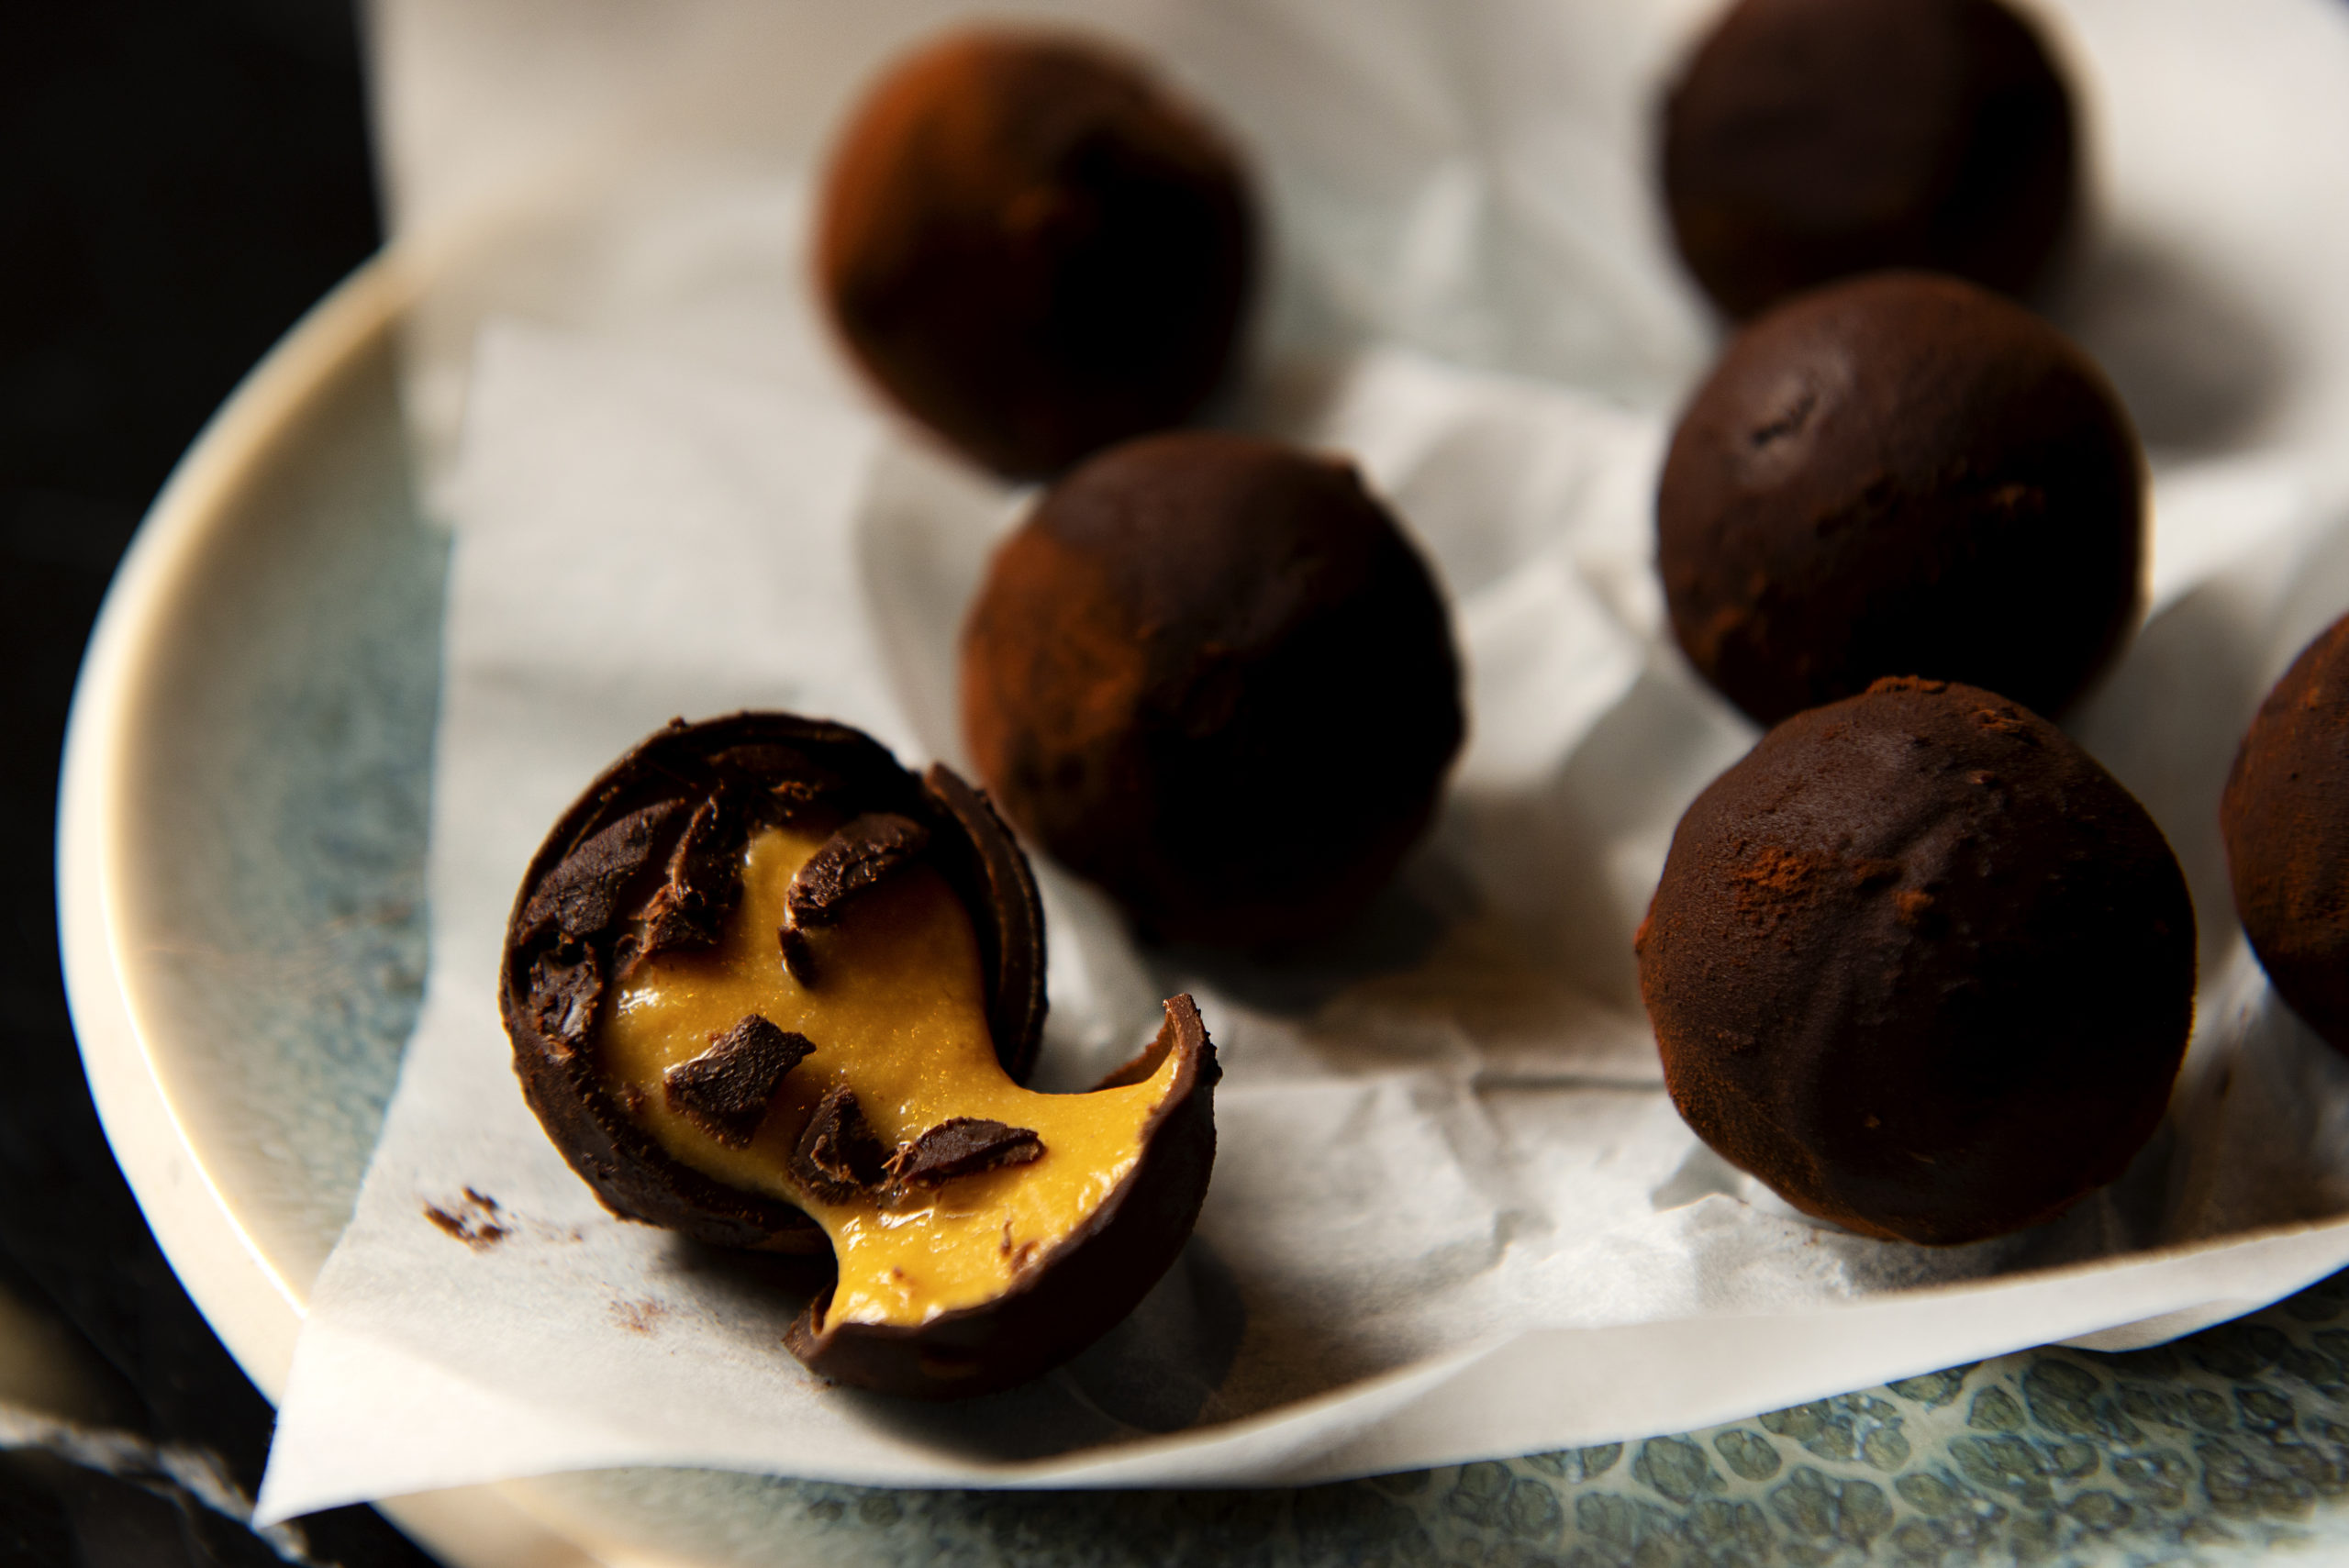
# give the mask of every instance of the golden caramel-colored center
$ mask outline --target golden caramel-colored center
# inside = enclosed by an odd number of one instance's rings
[[[621,1100],[672,1158],[728,1185],[790,1201],[818,1221],[829,1236],[840,1270],[827,1320],[912,1325],[992,1298],[1094,1213],[1139,1160],[1143,1126],[1173,1084],[1173,1054],[1142,1084],[1082,1095],[1046,1095],[1019,1087],[1002,1070],[989,1032],[978,946],[968,912],[941,875],[916,862],[851,899],[836,927],[808,932],[818,966],[812,988],[785,973],[777,939],[791,878],[824,841],[831,824],[763,829],[746,847],[743,896],[718,949],[667,953],[646,962],[618,991],[599,1035],[601,1069]],[[963,1176],[883,1203],[877,1195],[839,1204],[823,1202],[793,1173],[790,1156],[813,1109],[834,1086],[854,1093],[869,1127],[885,1147],[906,1142],[953,1118],[985,1118],[1036,1131],[1044,1153],[1031,1162]],[[662,1074],[696,1057],[751,1013],[811,1041],[815,1050],[785,1077],[750,1145],[732,1149],[667,1103]]]

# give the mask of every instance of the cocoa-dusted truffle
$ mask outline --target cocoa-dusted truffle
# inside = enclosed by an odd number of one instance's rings
[[[509,923],[499,1000],[527,1098],[560,1151],[612,1211],[720,1245],[833,1253],[838,1277],[787,1331],[786,1345],[818,1373],[882,1391],[932,1396],[978,1393],[1022,1379],[1076,1351],[1128,1312],[1174,1260],[1197,1217],[1212,1163],[1215,1054],[1188,997],[1171,999],[1157,1045],[1094,1094],[1042,1095],[1017,1086],[1035,1056],[1044,1012],[1041,913],[1027,862],[984,798],[942,766],[918,780],[859,731],[782,714],[746,714],[664,730],[619,760],[565,813],[530,864]]]
[[[1444,607],[1421,558],[1348,464],[1237,435],[1193,431],[1138,439],[1092,460],[1052,489],[996,555],[963,632],[962,707],[972,755],[1008,817],[1055,858],[1108,889],[1148,932],[1167,939],[1243,946],[1294,941],[1340,923],[1382,885],[1426,825],[1463,731],[1459,670]]]
[[[1877,1238],[1952,1245],[2045,1221],[2121,1173],[2160,1120],[2190,1026],[2195,974],[2195,921],[2181,872],[2163,836],[2135,799],[2061,731],[2012,702],[1967,686],[1898,678],[1783,722],[1701,794],[1681,820],[1637,946],[1642,987],[1675,1105],[1700,1139],[1803,1210]]]
[[[2012,294],[2039,279],[2066,233],[2076,199],[2075,112],[2065,82],[2032,28],[1999,0],[1742,0],[1715,26],[1671,91],[1664,112],[1663,175],[1675,236],[1688,268],[1724,312],[1742,318],[1796,291],[1858,272],[1905,265],[1951,272]]]
[[[874,86],[840,137],[824,187],[816,263],[821,291],[842,338],[870,375],[907,411],[979,462],[1010,475],[1049,475],[1113,440],[1183,422],[1218,385],[1231,360],[1253,276],[1253,201],[1240,157],[1201,113],[1119,52],[1078,35],[983,28],[952,35],[899,61]]]
[[[1676,639],[1695,667],[1717,688],[1762,724],[1859,692],[1881,675],[1916,675],[1978,684],[2047,714],[2063,711],[2116,652],[2138,616],[2144,547],[2140,453],[2132,427],[2101,371],[2055,329],[2021,307],[1954,278],[1891,272],[1848,281],[1787,302],[1738,335],[1682,416],[1664,465],[1657,503],[1659,567]]]
[[[2243,738],[2224,790],[2221,817],[2235,904],[2254,949],[2279,995],[2334,1048],[2349,1053],[2349,617],[2343,617],[2309,643],[2267,695]]]

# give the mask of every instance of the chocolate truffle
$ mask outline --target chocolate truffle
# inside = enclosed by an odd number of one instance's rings
[[[2330,1045],[2349,1053],[2349,617],[2343,617],[2310,643],[2267,695],[2241,744],[2223,794],[2221,817],[2235,904],[2253,948],[2278,994]]]
[[[1637,947],[1641,983],[1675,1104],[1700,1139],[1799,1208],[1872,1237],[1942,1245],[1976,1240],[2043,1221],[2121,1173],[2160,1121],[2190,1027],[2195,977],[2195,920],[2181,872],[2161,832],[2132,795],[2061,731],[2013,702],[1965,685],[1896,678],[1783,722],[1701,794],[1681,820]]]
[[[2065,234],[2076,199],[2074,113],[2066,86],[2032,28],[1998,0],[1741,0],[1706,39],[1668,95],[1664,122],[1664,183],[1675,239],[1687,267],[1724,312],[1743,318],[1790,293],[1852,273],[1892,266],[1954,272],[2002,292],[2020,293],[2040,277]]]
[[[1017,1085],[1034,1058],[1044,1016],[1042,918],[1027,862],[984,798],[942,766],[918,780],[859,731],[782,714],[746,714],[664,730],[619,760],[564,814],[529,866],[509,922],[499,1001],[527,1099],[563,1156],[613,1212],[719,1245],[832,1254],[837,1276],[785,1334],[786,1345],[818,1373],[882,1391],[933,1397],[978,1393],[1026,1378],[1080,1349],[1128,1312],[1174,1259],[1196,1218],[1212,1165],[1215,1054],[1188,997],[1172,999],[1155,1047],[1093,1094],[1043,1095]]]
[[[1114,440],[1183,422],[1219,384],[1232,358],[1254,271],[1254,217],[1247,176],[1237,154],[1201,113],[1123,55],[1081,36],[985,28],[954,34],[899,61],[874,86],[840,136],[824,187],[816,261],[820,290],[842,339],[871,377],[908,413],[978,462],[1012,476],[1049,475]]]
[[[1332,928],[1368,901],[1425,828],[1463,733],[1459,670],[1445,609],[1421,558],[1349,464],[1236,435],[1189,431],[1138,439],[1092,460],[1053,487],[997,553],[964,629],[962,657],[963,718],[973,758],[1008,817],[1055,858],[1114,895],[1145,932],[1163,939],[1247,947],[1292,942]]]
[[[1915,675],[1977,684],[2047,714],[2063,711],[2116,652],[2138,617],[2144,551],[2141,460],[2133,428],[2102,373],[2059,332],[2022,308],[1955,278],[1888,272],[1837,284],[1784,304],[1737,335],[1682,416],[1665,461],[1657,502],[1659,569],[1678,644],[1707,680],[1761,724],[1857,693],[1880,675]]]

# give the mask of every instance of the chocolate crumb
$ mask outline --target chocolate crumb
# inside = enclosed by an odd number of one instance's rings
[[[837,1086],[825,1096],[804,1128],[791,1160],[793,1173],[820,1200],[830,1203],[845,1203],[881,1184],[885,1176],[886,1153],[867,1125],[852,1091]]]
[[[888,1162],[887,1173],[894,1182],[906,1185],[929,1185],[1003,1167],[1030,1162],[1043,1155],[1044,1146],[1036,1131],[985,1118],[955,1118],[932,1127],[898,1150]]]
[[[856,817],[839,829],[798,869],[788,888],[785,905],[793,926],[803,928],[829,926],[839,920],[841,907],[853,895],[875,884],[919,854],[929,842],[929,829],[911,819],[891,813],[872,813]]]
[[[536,1025],[546,1037],[574,1051],[584,1043],[605,985],[594,948],[567,941],[539,956],[532,967],[529,987],[530,1003]]]
[[[428,1201],[421,1207],[424,1217],[445,1233],[478,1251],[489,1250],[511,1233],[509,1227],[497,1223],[501,1212],[496,1202],[467,1187],[464,1201],[446,1208]]]
[[[664,1096],[669,1106],[688,1118],[723,1144],[740,1149],[751,1143],[774,1094],[786,1074],[814,1050],[812,1043],[796,1032],[784,1030],[759,1014],[747,1015],[702,1053],[663,1073]]]
[[[706,949],[718,944],[727,917],[740,897],[741,877],[740,851],[748,836],[748,822],[732,803],[729,791],[722,787],[696,807],[671,859],[667,881],[645,908],[638,960],[675,949]]]
[[[558,863],[532,896],[521,917],[519,936],[524,942],[535,941],[554,928],[573,941],[601,932],[612,924],[629,884],[652,860],[662,827],[684,804],[672,799],[646,806],[606,827]]]

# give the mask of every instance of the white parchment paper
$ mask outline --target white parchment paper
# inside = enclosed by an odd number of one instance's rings
[[[2247,2],[2220,31],[2191,0],[2085,2],[2057,19],[2099,115],[2103,217],[2058,311],[2112,367],[2156,450],[2154,610],[2138,642],[2070,728],[2148,803],[2187,864],[2203,931],[2200,1021],[2171,1121],[2122,1183],[2040,1231],[1956,1250],[1865,1241],[1797,1215],[1695,1142],[1664,1097],[1629,949],[1679,810],[1754,737],[1670,650],[1649,567],[1651,488],[1674,402],[1709,355],[1710,329],[1663,252],[1648,190],[1645,114],[1695,8],[1233,1],[1087,12],[1150,48],[1243,130],[1264,170],[1280,256],[1254,371],[1219,417],[1352,454],[1412,528],[1447,587],[1469,668],[1474,731],[1437,831],[1356,930],[1280,966],[1136,950],[1095,895],[1044,867],[1052,951],[1046,1082],[1070,1085],[1130,1052],[1171,990],[1194,991],[1226,1063],[1214,1184],[1194,1244],[1130,1321],[1063,1370],[1014,1393],[934,1409],[823,1386],[779,1349],[804,1281],[604,1215],[522,1106],[494,1008],[498,940],[516,881],[544,828],[610,757],[672,716],[776,706],[849,719],[917,762],[953,759],[952,638],[990,544],[1022,502],[889,421],[839,365],[806,301],[798,265],[810,150],[862,71],[939,8],[798,8],[700,0],[671,9],[392,0],[376,13],[384,116],[403,227],[461,257],[419,315],[414,393],[454,544],[431,854],[432,968],[423,1015],[353,1221],[318,1281],[281,1414],[261,1515],[513,1475],[628,1463],[703,1464],[904,1485],[1197,1485],[1307,1480],[1676,1429],[2054,1339],[2142,1344],[2246,1310],[2349,1262],[2349,1068],[2272,1002],[2232,924],[2212,815],[2234,740],[2269,680],[2349,596],[2349,486],[2332,451],[2349,362],[2349,226],[2321,147],[2349,144],[2349,20],[2317,0]],[[495,244],[459,235],[585,142],[614,165]],[[783,111],[750,93],[741,61],[767,50],[820,93]]]

